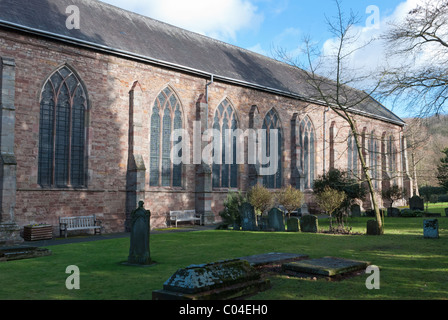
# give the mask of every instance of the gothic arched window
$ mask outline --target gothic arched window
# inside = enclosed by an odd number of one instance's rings
[[[276,112],[272,108],[267,114],[264,119],[262,129],[266,130],[266,140],[264,145],[266,154],[266,156],[271,158],[271,160],[277,160],[277,170],[275,174],[263,176],[263,185],[267,188],[276,189],[280,189],[282,186],[282,161],[281,157],[282,153],[282,137],[280,120]],[[278,139],[277,144],[278,154],[275,156],[271,154],[270,145],[271,134],[270,134],[272,130],[277,130],[278,136],[277,134]],[[273,163],[269,163],[261,167],[273,167]]]
[[[389,177],[394,180],[397,169],[397,150],[394,139],[392,135],[389,136],[388,147],[388,161]]]
[[[355,137],[350,130],[348,141],[348,173],[353,177],[357,177],[358,173],[358,151],[355,139]]]
[[[378,188],[379,171],[378,156],[378,142],[376,138],[375,139],[375,134],[374,130],[371,134],[369,142],[369,162],[371,178],[373,182],[375,188]]]
[[[222,159],[221,163],[213,163],[213,188],[238,188],[238,175],[237,152],[237,145],[236,136],[231,133],[238,128],[238,124],[235,112],[228,100],[224,100],[218,107],[215,112],[213,128],[221,132],[221,151]]]
[[[301,182],[300,189],[312,189],[315,176],[315,133],[313,125],[309,117],[307,116],[299,123],[299,135],[298,140],[300,153],[299,156],[299,170],[301,177]]]
[[[182,129],[182,113],[180,104],[178,99],[171,89],[167,87],[157,97],[152,110],[150,126],[150,186],[173,187],[182,187],[182,164],[174,164],[171,160],[171,150],[174,144],[171,140],[171,134],[173,130]]]
[[[46,81],[41,92],[40,109],[39,136],[38,175],[38,183],[43,187],[86,187],[86,154],[85,149],[86,141],[85,124],[88,102],[86,91],[77,75],[68,66],[62,66],[53,73]]]

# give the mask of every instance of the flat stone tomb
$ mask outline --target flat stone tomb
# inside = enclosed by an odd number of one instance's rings
[[[361,270],[365,270],[370,263],[365,261],[359,261],[340,258],[329,257],[293,262],[286,263],[282,265],[283,270],[291,271],[308,274],[312,274],[330,277],[341,275]]]
[[[51,255],[52,251],[44,248],[40,248],[32,246],[22,245],[17,245],[15,246],[8,246],[0,247],[0,262],[10,261],[17,260],[33,258]]]
[[[285,253],[280,253],[274,252],[270,253],[248,256],[239,258],[240,260],[244,260],[248,261],[250,265],[255,267],[270,264],[277,263],[285,261],[294,260],[307,259],[308,255],[301,254]]]
[[[199,265],[193,265],[184,269],[180,269],[169,279],[164,283],[163,290],[153,291],[152,296],[153,300],[222,300],[233,299],[266,290],[270,288],[270,283],[269,279],[263,279],[258,271],[246,261],[235,259],[237,260],[221,261],[209,264]]]

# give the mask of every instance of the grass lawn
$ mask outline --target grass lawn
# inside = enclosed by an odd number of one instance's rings
[[[124,266],[119,263],[127,260],[129,242],[127,238],[51,246],[52,256],[0,263],[0,299],[20,299],[24,300],[45,299],[70,299],[99,300],[122,299],[128,300],[151,299],[152,290],[162,289],[164,283],[177,269],[193,264],[197,264],[261,253],[278,252],[307,254],[312,258],[331,256],[369,261],[380,268],[380,290],[366,290],[365,281],[369,275],[365,274],[337,282],[330,282],[324,279],[314,280],[275,275],[271,277],[273,288],[250,298],[260,300],[323,299],[448,299],[448,219],[444,215],[439,220],[440,239],[424,239],[422,235],[423,218],[385,218],[386,235],[380,236],[353,235],[348,236],[320,234],[228,231],[219,230],[182,233],[166,233],[151,235],[151,256],[158,264],[145,268]],[[80,290],[67,290],[64,284],[68,276],[65,272],[68,265],[77,265],[80,270]],[[367,217],[348,219],[354,231],[365,232]],[[328,228],[327,220],[319,220],[320,228]]]

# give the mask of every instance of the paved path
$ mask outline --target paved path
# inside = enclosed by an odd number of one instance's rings
[[[70,236],[70,235],[66,238],[62,238],[58,237],[50,240],[32,241],[25,241],[22,245],[26,245],[38,247],[46,247],[56,245],[75,243],[106,240],[121,238],[130,238],[130,232],[123,232],[119,233],[85,236]],[[212,230],[216,228],[216,226],[192,226],[190,227],[186,227],[169,229],[157,230],[151,230],[151,234],[175,233],[178,232],[192,232],[197,231]]]

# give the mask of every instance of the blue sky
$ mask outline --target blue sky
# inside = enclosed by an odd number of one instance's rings
[[[331,18],[338,14],[334,0],[144,0],[101,0],[103,1],[134,12],[221,40],[228,43],[272,57],[276,57],[275,51],[279,48],[294,55],[302,43],[303,37],[309,36],[314,42],[318,42],[321,49],[325,49],[331,42],[332,36],[328,29],[325,17]],[[341,0],[343,12],[348,13],[352,10],[360,19],[358,29],[362,34],[362,40],[367,40],[383,30],[388,21],[400,18],[418,3],[424,0]],[[384,48],[379,45],[363,52],[359,52],[355,59],[358,64],[363,63],[374,69],[384,58]],[[409,115],[397,108],[394,112],[403,117]],[[379,28],[368,28],[369,24],[378,23]],[[374,5],[375,11],[366,12],[366,9]],[[371,20],[375,13],[379,19]]]

